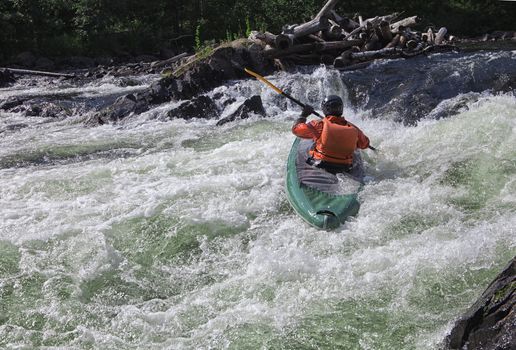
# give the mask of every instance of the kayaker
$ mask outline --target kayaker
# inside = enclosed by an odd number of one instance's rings
[[[321,108],[325,116],[322,120],[313,120],[306,124],[306,118],[315,111],[312,106],[305,105],[300,117],[296,121],[292,128],[292,132],[297,136],[301,138],[314,140],[314,145],[310,151],[310,155],[306,162],[312,165],[326,170],[331,173],[350,172],[353,167],[353,153],[357,148],[364,149],[368,148],[369,144],[369,139],[360,129],[348,121],[342,116],[343,112],[343,103],[341,97],[334,95],[330,95],[323,100]]]

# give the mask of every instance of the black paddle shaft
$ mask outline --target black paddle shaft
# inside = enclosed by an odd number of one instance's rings
[[[301,102],[290,95],[288,93],[284,92],[282,94],[287,98],[289,99],[300,106],[304,108],[307,106]],[[318,112],[314,111],[311,113],[313,114],[319,117],[319,118],[323,118]]]

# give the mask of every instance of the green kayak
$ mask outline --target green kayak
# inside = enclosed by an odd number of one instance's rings
[[[329,230],[337,228],[350,216],[357,214],[360,206],[357,196],[363,184],[363,164],[359,153],[355,152],[352,174],[339,174],[335,175],[306,163],[309,149],[313,146],[313,141],[296,138],[292,146],[287,163],[286,188],[288,200],[297,213],[308,223],[318,228]]]

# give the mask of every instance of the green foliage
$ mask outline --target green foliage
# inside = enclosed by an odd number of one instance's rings
[[[214,49],[212,45],[206,45],[199,49],[196,53],[196,58],[200,60],[204,59],[208,57],[213,53]]]
[[[301,23],[313,17],[327,0],[201,0],[187,1],[169,0],[1,0],[0,5],[0,61],[20,52],[30,50],[36,53],[52,56],[59,55],[129,52],[133,54],[156,52],[160,48],[169,47],[180,51],[189,46],[201,50],[206,39],[229,40],[248,35],[253,30],[268,30],[275,33],[280,32],[283,25]],[[416,0],[408,2],[400,0],[374,0],[368,1],[350,0],[339,2],[337,8],[338,13],[352,17],[357,13],[369,17],[401,11],[408,16],[416,14],[425,19],[423,25],[446,26],[450,33],[458,35],[475,35],[495,30],[516,30],[516,3],[495,0],[450,0],[446,1],[428,0]]]
[[[247,39],[251,33],[252,29],[249,17],[246,17],[246,31],[245,36]]]
[[[196,28],[195,37],[195,47],[196,51],[200,51],[202,47],[201,32],[201,23],[199,23]]]

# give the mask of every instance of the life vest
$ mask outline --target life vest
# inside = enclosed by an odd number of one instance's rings
[[[315,142],[315,146],[310,152],[311,156],[316,159],[331,163],[340,164],[345,164],[350,165],[353,161],[353,153],[357,147],[358,135],[359,131],[352,125],[346,122],[343,124],[339,124],[331,121],[331,117],[326,117],[322,120],[323,126],[320,137]]]

